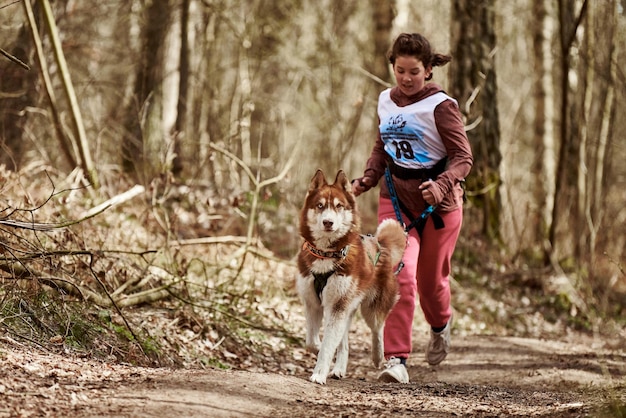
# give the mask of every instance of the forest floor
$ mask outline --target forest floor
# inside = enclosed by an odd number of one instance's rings
[[[609,340],[602,341],[585,334],[571,334],[558,339],[542,339],[473,335],[453,336],[453,350],[444,363],[434,368],[427,366],[421,353],[424,341],[417,341],[409,370],[411,382],[407,384],[378,383],[376,377],[379,371],[372,367],[368,356],[369,336],[360,320],[351,333],[351,359],[348,376],[342,380],[329,380],[324,387],[307,381],[316,358],[302,350],[296,350],[295,358],[284,358],[277,352],[274,365],[248,363],[247,370],[223,370],[215,368],[150,368],[84,358],[68,353],[36,350],[25,346],[5,335],[0,342],[0,417],[154,417],[169,416],[192,417],[360,417],[414,416],[435,417],[464,416],[491,417],[502,416],[595,417],[626,417],[626,353],[623,347],[612,346]]]
[[[223,217],[207,211],[206,190],[181,188],[177,195],[171,190],[166,205],[155,207],[151,200],[139,198],[67,228],[39,233],[7,226],[1,227],[3,251],[12,251],[0,278],[0,417],[368,417],[415,416],[434,417],[467,416],[626,417],[626,335],[620,299],[607,287],[605,299],[583,298],[566,275],[497,263],[476,240],[459,245],[452,283],[455,318],[450,355],[438,368],[429,367],[422,357],[429,332],[418,308],[415,319],[413,356],[409,360],[410,384],[379,383],[369,358],[370,334],[360,316],[351,327],[348,375],[342,380],[330,380],[323,386],[308,381],[316,358],[304,348],[304,317],[292,283],[297,272],[294,261],[278,260],[261,247],[250,248],[246,258],[240,240],[205,242],[201,238],[232,234],[230,230],[213,231],[210,220],[220,225],[230,225],[230,210]],[[35,182],[1,170],[4,204],[10,220],[58,222],[60,212],[64,219],[81,219],[94,205],[77,197],[80,188],[46,197],[47,176]],[[24,200],[22,183],[43,195]],[[169,235],[191,239],[184,244],[170,245]],[[134,300],[115,310],[107,302],[115,296],[118,304]],[[595,316],[599,300],[603,301],[605,317]],[[286,248],[298,248],[297,233],[292,244],[282,243]],[[36,209],[8,210],[25,204]],[[278,241],[278,236],[267,235],[266,241]],[[163,226],[176,225],[176,234]]]

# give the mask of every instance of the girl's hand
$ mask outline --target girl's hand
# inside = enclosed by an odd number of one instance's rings
[[[421,190],[423,199],[430,205],[434,205],[436,204],[436,200],[433,192],[432,189],[434,187],[434,183],[432,180],[429,180],[422,182],[419,187],[419,190]]]
[[[355,179],[351,181],[351,191],[354,195],[355,197],[367,191],[371,188],[371,183],[373,183],[369,177],[360,177],[362,178]]]

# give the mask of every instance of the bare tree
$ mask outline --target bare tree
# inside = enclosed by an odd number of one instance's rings
[[[597,227],[590,240],[590,250],[593,257],[602,254],[610,253],[624,256],[626,229],[620,219],[619,213],[625,214],[623,204],[612,205],[609,196],[614,196],[617,190],[623,190],[622,185],[608,180],[619,174],[618,166],[624,166],[620,163],[622,159],[618,149],[619,128],[617,122],[617,115],[619,103],[618,96],[624,97],[625,80],[622,73],[621,81],[619,76],[618,63],[624,53],[624,25],[620,23],[619,5],[617,1],[604,3],[600,8],[602,12],[598,17],[596,26],[600,28],[604,27],[604,22],[608,22],[608,29],[605,33],[604,44],[608,46],[598,50],[606,51],[600,72],[602,80],[606,81],[605,90],[600,92],[599,119],[599,126],[597,132],[597,150],[592,156],[596,163],[591,176],[590,189],[593,196],[588,215],[595,214]],[[589,264],[590,271],[595,271],[595,261],[592,257]],[[622,16],[624,10],[622,1]]]
[[[533,75],[534,131],[534,137],[533,141],[537,155],[531,168],[537,179],[534,183],[533,197],[538,209],[534,214],[536,221],[531,223],[535,228],[535,234],[538,238],[541,246],[548,237],[548,228],[552,221],[552,209],[554,201],[554,184],[546,179],[554,178],[555,155],[554,132],[554,113],[555,97],[553,85],[553,58],[551,53],[553,38],[553,26],[549,8],[550,1],[542,0],[532,0],[532,8],[534,19],[531,23],[530,28],[533,41]]]
[[[481,207],[483,216],[483,234],[490,239],[498,239],[501,209],[499,165],[502,159],[499,142],[499,117],[497,103],[496,71],[494,63],[494,55],[496,51],[495,16],[495,0],[453,0],[452,14],[451,39],[454,60],[451,65],[450,73],[452,94],[459,99],[461,110],[467,119],[468,133],[475,159],[473,172],[468,180],[468,187],[476,193],[475,203]]]
[[[618,10],[617,1],[612,1],[590,4],[584,24],[584,35],[577,68],[582,85],[577,92],[580,103],[579,110],[577,135],[580,139],[578,180],[577,187],[577,211],[581,216],[581,223],[575,253],[577,259],[584,260],[590,265],[594,264],[597,250],[598,236],[605,222],[606,210],[604,197],[611,185],[605,181],[605,173],[609,167],[608,152],[611,143],[609,128],[614,115],[615,97],[615,81],[618,46]]]
[[[24,155],[24,144],[23,131],[27,118],[26,109],[34,104],[36,100],[36,72],[28,69],[12,60],[0,58],[0,117],[0,163],[18,170]],[[14,40],[9,44],[0,45],[2,47],[11,51],[6,54],[24,63],[29,61],[32,51],[32,43],[28,42],[28,25],[22,24]],[[2,39],[6,42],[7,38]]]
[[[154,175],[166,171],[168,167],[159,167],[163,160],[163,149],[165,140],[162,122],[163,112],[163,98],[162,83],[164,75],[164,63],[163,58],[165,41],[170,21],[171,9],[170,0],[152,0],[145,6],[141,28],[141,49],[139,53],[133,98],[126,111],[127,118],[125,124],[128,135],[122,143],[122,151],[123,165],[126,171],[135,173],[145,180],[151,179]]]
[[[190,0],[182,0],[180,18],[180,43],[179,66],[179,87],[177,103],[177,112],[176,119],[172,136],[174,143],[174,157],[172,163],[172,171],[174,175],[181,175],[183,168],[182,143],[184,141],[187,121],[188,117],[188,105],[189,79],[190,67],[189,34],[189,16]]]
[[[549,232],[549,239],[552,249],[551,254],[553,255],[561,249],[569,240],[559,240],[557,234],[560,226],[568,229],[567,225],[580,225],[580,214],[576,212],[578,208],[575,202],[578,174],[579,142],[574,138],[573,129],[575,111],[575,105],[572,101],[572,85],[573,79],[569,76],[572,65],[573,48],[576,44],[576,34],[586,13],[587,7],[587,1],[585,0],[580,8],[576,8],[576,0],[558,0],[559,44],[560,94],[561,100],[559,108],[560,114],[559,151],[557,160],[556,181],[555,188],[556,192],[551,225]]]
[[[26,18],[29,23],[31,35],[39,66],[41,78],[49,101],[49,111],[52,117],[52,122],[60,148],[66,159],[70,167],[76,167],[78,159],[77,146],[70,136],[66,134],[60,115],[61,111],[58,104],[49,69],[44,51],[43,44],[39,32],[36,14],[30,2],[25,1],[23,4]]]
[[[371,7],[373,15],[374,33],[374,46],[373,59],[369,69],[372,75],[386,81],[390,81],[391,76],[389,70],[389,63],[386,54],[389,49],[392,26],[393,27],[395,0],[389,0],[383,1],[375,0],[371,0]]]
[[[214,153],[210,145],[214,144],[231,152],[243,161],[245,165],[268,172],[275,169],[275,164],[266,159],[271,156],[283,155],[286,151],[281,137],[285,122],[281,101],[288,93],[290,86],[286,76],[292,63],[281,58],[278,51],[285,44],[290,45],[295,35],[288,26],[298,11],[298,2],[277,4],[269,1],[263,1],[235,4],[227,1],[203,2],[198,5],[202,13],[198,14],[196,27],[202,29],[195,35],[196,43],[193,48],[200,52],[201,59],[192,64],[199,76],[196,80],[189,99],[193,110],[194,120],[190,122],[192,131],[197,133],[196,140],[188,144],[191,158],[197,162],[197,171],[192,176],[211,179],[216,188],[226,195],[234,189],[237,193],[248,190],[249,177],[241,168],[223,155]]]

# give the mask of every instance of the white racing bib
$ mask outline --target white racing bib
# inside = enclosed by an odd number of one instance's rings
[[[439,92],[415,103],[404,107],[397,106],[390,98],[390,88],[380,94],[378,104],[379,128],[385,151],[390,155],[398,166],[411,169],[418,169],[431,168],[439,161],[448,155],[436,127],[434,113],[436,106],[446,100],[454,100],[443,92]]]

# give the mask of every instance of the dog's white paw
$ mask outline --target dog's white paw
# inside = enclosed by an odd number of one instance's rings
[[[346,375],[346,370],[334,369],[333,370],[330,375],[331,378],[338,379],[343,379]]]
[[[309,380],[314,383],[317,383],[323,385],[326,383],[326,378],[325,376],[318,373],[313,373],[315,374],[312,374]]]

